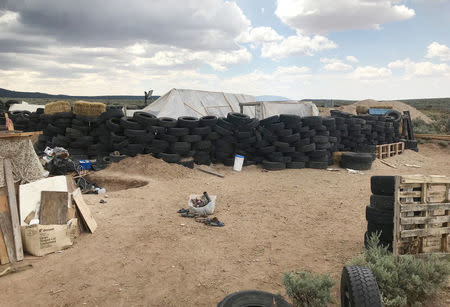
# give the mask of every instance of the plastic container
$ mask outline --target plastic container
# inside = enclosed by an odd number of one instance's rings
[[[90,170],[92,167],[91,161],[87,160],[80,160],[79,162],[80,166],[82,169],[83,170]]]
[[[211,200],[206,206],[202,207],[197,207],[199,208],[194,207],[191,200],[194,199],[200,198],[204,195],[201,194],[199,195],[191,195],[189,196],[188,207],[190,212],[193,213],[203,216],[213,214],[215,209],[216,195],[209,195],[210,200]]]
[[[241,171],[243,166],[244,158],[244,156],[236,154],[234,163],[233,170],[237,171]]]

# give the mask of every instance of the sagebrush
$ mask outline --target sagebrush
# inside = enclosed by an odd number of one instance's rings
[[[449,260],[433,255],[427,258],[420,258],[409,255],[399,256],[397,260],[393,255],[386,247],[379,246],[379,235],[374,234],[369,238],[368,247],[364,253],[358,257],[352,260],[351,265],[360,265],[369,267],[373,272],[376,278],[382,297],[383,306],[387,307],[416,306],[422,306],[423,303],[433,298],[441,291],[450,275],[450,265]]]
[[[294,307],[316,307],[327,306],[328,303],[334,303],[329,290],[336,284],[328,275],[318,275],[305,271],[301,271],[299,272],[289,272],[284,274],[283,281],[288,295],[292,298]]]

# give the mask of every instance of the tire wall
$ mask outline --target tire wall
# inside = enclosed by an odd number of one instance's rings
[[[170,163],[189,160],[194,160],[196,164],[222,163],[226,165],[233,165],[235,155],[239,154],[245,156],[244,165],[261,164],[268,169],[301,168],[306,167],[323,169],[332,164],[332,152],[339,151],[373,152],[376,145],[398,141],[398,124],[381,117],[368,115],[358,116],[333,110],[330,117],[311,116],[302,118],[295,115],[287,115],[273,116],[260,121],[238,113],[229,113],[227,118],[218,118],[211,116],[200,118],[182,117],[178,119],[166,118],[157,118],[147,113],[137,111],[133,117],[125,117],[120,109],[108,109],[97,118],[76,115],[71,112],[59,113],[48,115],[39,110],[35,113],[25,112],[16,112],[11,115],[17,130],[30,131],[43,130],[44,134],[40,136],[35,148],[39,152],[47,146],[53,147],[57,146],[66,148],[76,158],[93,158],[106,155],[115,150],[128,156],[134,156],[138,154],[151,154]]]

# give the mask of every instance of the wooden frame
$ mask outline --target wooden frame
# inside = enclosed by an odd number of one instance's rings
[[[449,198],[450,192],[450,177],[440,176],[405,175],[403,176],[396,176],[395,186],[394,220],[393,251],[394,255],[411,254],[421,254],[442,253],[449,254],[450,226],[450,202]]]
[[[396,142],[398,143],[394,143],[379,145],[376,146],[376,157],[379,159],[383,159],[397,155],[402,153],[405,149],[405,143],[401,142]]]

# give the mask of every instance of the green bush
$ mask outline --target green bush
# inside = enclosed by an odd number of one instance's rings
[[[302,271],[298,272],[293,272],[285,273],[283,279],[283,284],[284,284],[288,295],[292,298],[294,307],[316,307],[327,306],[328,303],[334,303],[333,299],[330,294],[331,288],[335,285],[334,281],[330,279],[329,275],[316,275],[306,271]]]
[[[361,265],[369,267],[373,272],[376,278],[382,297],[383,306],[389,307],[406,306],[422,306],[422,304],[435,296],[445,285],[446,281],[450,274],[450,263],[446,260],[433,255],[426,259],[407,255],[400,256],[396,259],[386,248],[378,246],[379,236],[374,235],[369,238],[368,249],[361,255],[353,260],[351,265]]]
[[[438,144],[442,147],[446,148],[448,146],[448,142],[444,141],[439,141]]]

